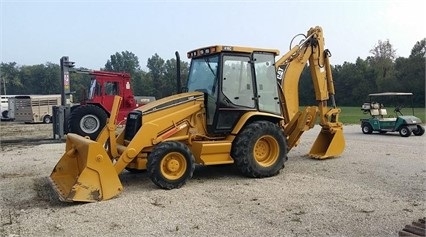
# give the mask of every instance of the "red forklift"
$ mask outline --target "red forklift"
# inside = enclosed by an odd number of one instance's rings
[[[115,95],[122,97],[122,101],[116,123],[119,124],[125,120],[128,113],[142,104],[138,104],[131,88],[131,78],[128,73],[124,73],[90,70],[74,69],[74,62],[69,61],[69,57],[65,56],[60,59],[61,73],[61,106],[54,106],[53,123],[54,138],[63,139],[66,133],[75,133],[84,136],[90,137],[90,139],[95,140],[100,132],[106,124],[108,118],[109,118]],[[91,79],[87,94],[79,104],[72,104],[71,100],[70,83],[70,73],[81,73],[89,75]]]

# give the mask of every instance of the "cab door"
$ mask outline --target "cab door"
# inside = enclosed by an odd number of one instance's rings
[[[279,102],[278,85],[276,80],[275,59],[275,55],[271,53],[253,53],[253,60],[256,79],[256,98],[257,104],[259,111],[271,113],[279,115],[281,114],[281,110]]]
[[[239,55],[224,55],[222,58],[222,63],[223,67],[220,80],[221,82],[221,92],[219,96],[217,104],[218,104],[213,126],[214,130],[214,133],[229,133],[231,131],[242,115],[248,111],[256,110],[256,106],[254,93],[255,89],[254,85],[252,65],[250,55],[244,54]]]

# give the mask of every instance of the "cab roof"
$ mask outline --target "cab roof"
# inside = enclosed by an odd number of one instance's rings
[[[223,52],[235,52],[243,53],[264,52],[271,53],[275,54],[275,56],[279,55],[279,50],[274,49],[256,48],[240,46],[230,46],[220,45],[216,45],[214,46],[210,46],[197,49],[188,52],[187,55],[188,58],[195,58],[203,56],[210,54],[213,54]]]

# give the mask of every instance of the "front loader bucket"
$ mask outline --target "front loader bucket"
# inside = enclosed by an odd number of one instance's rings
[[[322,128],[309,152],[309,156],[316,159],[324,159],[338,156],[342,154],[345,147],[345,141],[342,128],[340,126],[339,128],[329,129]]]
[[[83,202],[94,202],[109,199],[119,194],[123,189],[117,173],[110,158],[104,148],[103,145],[75,134],[69,133],[67,136],[65,153],[56,165],[50,176],[50,180],[54,189],[59,195],[60,200],[68,202],[76,201]]]

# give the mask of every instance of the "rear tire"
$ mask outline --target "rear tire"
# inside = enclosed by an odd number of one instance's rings
[[[234,160],[237,167],[243,175],[256,178],[268,177],[277,175],[282,168],[284,168],[284,163],[287,159],[287,150],[286,141],[283,133],[279,127],[271,122],[267,121],[255,121],[244,128],[237,136],[233,142],[231,151],[231,155]]]
[[[171,189],[179,188],[185,184],[192,176],[195,169],[195,159],[189,148],[184,143],[173,141],[166,141],[155,146],[150,154],[149,153],[147,164],[147,169],[150,178],[154,184],[161,188],[170,190]]]
[[[411,131],[407,126],[404,126],[400,128],[399,133],[402,137],[408,137],[410,136],[412,132]]]
[[[362,123],[362,132],[365,134],[372,134],[373,130],[371,125],[368,123]]]
[[[91,104],[86,105],[78,106],[71,112],[69,120],[69,132],[78,134],[82,136],[88,136],[92,140],[96,140],[97,137],[106,124],[107,119],[108,117],[105,111],[99,107]]]
[[[416,136],[422,136],[425,132],[425,128],[423,126],[419,125],[417,125],[417,129],[413,131],[413,134]]]

